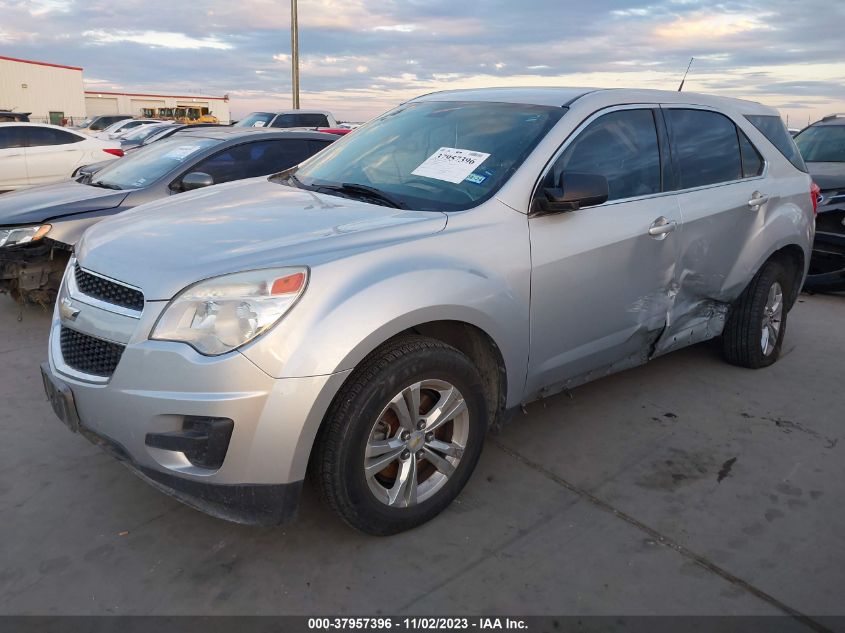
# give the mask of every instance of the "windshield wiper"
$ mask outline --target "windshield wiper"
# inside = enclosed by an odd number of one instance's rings
[[[323,189],[333,191],[352,196],[362,197],[381,204],[385,206],[401,209],[407,208],[406,204],[390,195],[376,188],[356,183],[343,183],[340,185],[319,185],[318,190]]]
[[[122,190],[122,187],[115,184],[102,181],[94,181],[87,183],[91,186],[99,187],[108,189],[117,190]]]

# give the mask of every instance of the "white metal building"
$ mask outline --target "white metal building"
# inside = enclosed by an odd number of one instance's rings
[[[144,116],[143,109],[190,107],[206,108],[224,124],[230,123],[231,119],[228,96],[218,97],[187,95],[147,94],[143,93],[86,91],[83,82],[83,69],[78,67],[0,56],[0,109],[31,113],[30,120],[37,122],[48,122],[61,125],[63,120],[73,123],[80,123],[84,118],[101,114],[123,114],[135,117]]]
[[[91,116],[102,114],[125,114],[135,117],[148,116],[143,110],[155,110],[161,108],[194,107],[207,108],[211,114],[217,117],[222,124],[228,124],[231,120],[228,97],[189,96],[137,93],[106,92],[87,90],[85,94],[86,115]]]
[[[30,120],[38,122],[46,122],[61,124],[62,119],[82,120],[86,115],[82,72],[83,68],[29,60],[0,56],[0,110],[9,110],[31,113]]]

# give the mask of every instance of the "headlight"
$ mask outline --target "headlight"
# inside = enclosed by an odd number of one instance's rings
[[[48,233],[52,225],[38,225],[40,226],[0,228],[0,247],[23,244],[38,240]]]
[[[274,325],[288,312],[305,290],[308,278],[308,269],[303,267],[288,267],[231,274],[202,281],[185,289],[169,303],[153,328],[150,339],[187,342],[201,353],[207,355],[219,355],[237,348],[259,336]]]

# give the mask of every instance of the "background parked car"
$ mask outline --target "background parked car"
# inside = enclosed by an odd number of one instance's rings
[[[161,121],[154,119],[124,119],[110,125],[101,132],[94,134],[95,137],[102,138],[115,139],[137,127],[157,123],[161,123]]]
[[[810,269],[804,288],[816,291],[845,291],[845,114],[827,116],[802,131],[794,138],[815,182],[820,189],[816,230]]]
[[[73,246],[87,228],[106,217],[136,206],[185,191],[236,180],[268,175],[288,169],[328,146],[338,136],[311,132],[273,131],[225,127],[199,128],[193,126],[191,130],[141,149],[99,171],[93,176],[0,196],[0,236],[7,234],[0,247],[0,292],[10,292],[15,298],[44,303],[52,300]]]
[[[24,123],[0,123],[0,159],[3,167],[0,171],[0,191],[14,190],[68,179],[78,166],[95,161],[112,160],[124,155],[119,142],[93,138],[72,130],[48,124]]]
[[[236,123],[234,127],[261,127],[284,128],[304,128],[308,129],[321,128],[338,128],[338,123],[330,112],[323,111],[293,110],[295,111],[271,112],[254,112]]]
[[[29,113],[14,112],[10,111],[0,110],[0,122],[29,122]]]
[[[184,127],[171,122],[159,122],[133,128],[124,134],[118,139],[125,152],[143,145],[145,140],[163,131],[168,128],[180,128]]]
[[[101,115],[90,117],[84,120],[78,125],[71,128],[79,132],[90,134],[102,131],[107,127],[116,122],[133,118],[129,115]]]
[[[206,127],[224,127],[217,124],[180,124],[173,122],[164,122],[160,125],[143,126],[137,130],[138,136],[134,136],[130,139],[126,137],[118,138],[125,153],[130,153],[140,148],[169,137],[176,133],[184,130],[188,131]],[[74,171],[72,177],[90,176],[109,164],[110,161],[101,161],[81,166]],[[152,128],[147,131],[143,128]]]

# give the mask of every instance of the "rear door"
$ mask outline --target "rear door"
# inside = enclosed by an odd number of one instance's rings
[[[681,105],[662,105],[661,109],[666,123],[675,175],[674,186],[683,221],[683,229],[677,236],[680,248],[678,290],[675,300],[676,318],[670,323],[658,352],[662,352],[710,337],[721,324],[726,304],[735,298],[738,289],[726,287],[726,281],[739,262],[742,251],[762,226],[768,197],[772,193],[766,185],[766,164],[761,154],[740,128],[726,115],[711,109]]]
[[[562,171],[601,175],[608,179],[609,195],[607,203],[574,211],[529,217],[532,259],[530,360],[526,392],[532,396],[571,387],[603,374],[644,363],[671,314],[680,217],[675,197],[664,193],[666,150],[658,129],[659,108],[646,105],[618,108],[592,116],[573,135],[542,180],[539,187],[553,187]]]
[[[55,182],[69,178],[76,167],[80,165],[86,150],[85,138],[72,133],[52,128],[34,126],[26,128],[25,132],[27,141],[26,160],[30,184],[35,185]]]
[[[27,126],[17,125],[1,125],[0,130],[0,164],[2,168],[0,172],[0,191],[11,190],[27,186],[28,181],[26,161],[25,138],[23,130]]]

